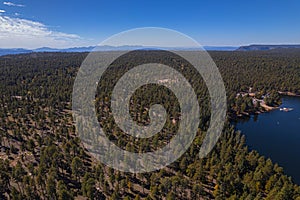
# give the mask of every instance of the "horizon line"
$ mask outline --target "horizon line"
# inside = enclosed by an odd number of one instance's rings
[[[245,46],[251,46],[255,45],[260,46],[258,45],[273,46],[291,46],[300,45],[300,43],[249,43],[251,44],[233,45],[203,45],[199,47],[195,46],[190,47],[188,46],[165,46],[145,45],[118,45],[120,46],[114,45],[94,45],[82,46],[62,47],[57,47],[43,46],[34,48],[18,47],[7,47],[9,48],[4,47],[0,47],[0,49],[16,49],[35,50],[45,48],[61,50],[65,49],[80,48],[88,48],[107,47],[117,48],[122,47],[144,47],[163,48],[179,48],[192,49],[196,49],[208,47],[230,48],[237,48]]]

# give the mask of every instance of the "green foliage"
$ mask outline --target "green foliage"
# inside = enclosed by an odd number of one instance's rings
[[[125,134],[116,126],[110,111],[110,90],[121,75],[137,64],[140,64],[150,59],[172,65],[188,79],[198,95],[201,109],[201,123],[193,144],[178,161],[161,170],[137,175],[115,171],[93,160],[77,138],[70,111],[71,105],[72,86],[79,67],[87,54],[83,53],[43,53],[0,57],[0,186],[0,199],[54,199],[65,200],[85,197],[91,199],[273,199],[300,199],[300,188],[284,174],[282,168],[261,156],[256,151],[249,151],[245,144],[245,138],[227,122],[222,135],[213,151],[205,159],[199,159],[198,153],[210,119],[210,103],[206,85],[188,63],[165,52],[146,52],[134,53],[126,60],[119,60],[110,67],[99,84],[95,102],[98,117],[101,125],[110,139],[121,148],[136,152],[146,152],[155,150],[163,146],[175,135],[180,119],[180,108],[175,96],[167,89],[153,85],[139,88],[132,98],[130,109],[131,116],[140,126],[150,123],[148,112],[150,105],[161,103],[166,109],[168,116],[164,129],[150,140],[132,138]],[[256,112],[260,106],[254,105],[249,95],[237,96],[240,92],[248,93],[251,87],[257,99],[267,94],[265,101],[267,105],[276,106],[282,103],[277,91],[300,93],[300,57],[298,51],[274,52],[209,52],[218,66],[224,80],[227,93],[229,113]]]

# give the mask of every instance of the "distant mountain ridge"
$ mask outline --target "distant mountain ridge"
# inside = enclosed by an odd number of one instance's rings
[[[190,50],[188,51],[195,50],[199,50],[199,48],[179,47],[164,47],[144,46],[138,46],[140,45],[132,46],[128,45],[120,46],[110,46],[104,45],[106,46],[99,46],[79,47],[67,48],[63,49],[44,47],[39,48],[30,50],[28,49],[21,48],[7,49],[1,49],[0,47],[0,56],[12,54],[30,53],[39,52],[81,52],[102,51],[117,51],[134,50],[138,48],[145,49],[157,49],[161,48],[167,50]],[[233,51],[237,49],[238,49],[238,47],[228,46],[206,46],[202,47],[206,50],[211,51]]]
[[[110,46],[106,45],[104,46],[99,46],[79,47],[75,47],[62,49],[46,47],[43,47],[31,50],[22,48],[2,49],[0,47],[0,56],[12,54],[34,53],[35,52],[81,52],[102,51],[126,51],[138,49],[154,49],[177,50],[190,51],[197,50],[201,50],[201,49],[193,47],[166,47],[144,46],[139,45],[133,46],[128,45],[120,46]],[[208,51],[257,51],[262,50],[285,49],[300,49],[300,45],[259,45],[253,44],[255,45],[242,46],[238,47],[232,46],[204,46],[203,48]]]
[[[283,49],[300,49],[300,45],[259,45],[253,44],[255,45],[243,46],[240,47],[236,50],[239,51],[253,51],[266,50]]]
[[[13,49],[0,49],[0,56],[10,54],[15,54],[30,53],[34,51],[30,50],[21,48],[15,48]]]

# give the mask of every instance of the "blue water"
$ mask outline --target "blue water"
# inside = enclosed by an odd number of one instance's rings
[[[281,107],[295,108],[294,110],[289,112],[284,112],[279,110],[275,110],[268,113],[264,113],[257,116],[253,116],[248,120],[239,121],[236,125],[237,130],[240,130],[246,137],[246,141],[250,149],[257,150],[260,154],[270,158],[284,168],[285,173],[291,177],[295,183],[300,184],[300,97],[283,97],[283,103]]]

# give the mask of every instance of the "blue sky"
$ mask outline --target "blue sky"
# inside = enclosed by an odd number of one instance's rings
[[[82,46],[95,45],[112,35],[129,29],[141,27],[161,27],[173,29],[189,35],[203,45],[224,46],[234,46],[252,44],[291,44],[300,43],[300,0],[284,0],[280,1],[262,0],[243,1],[239,0],[223,0],[219,1],[211,0],[202,1],[152,0],[84,0],[0,0],[0,48],[10,48],[14,47],[33,48],[45,46],[58,47]]]

